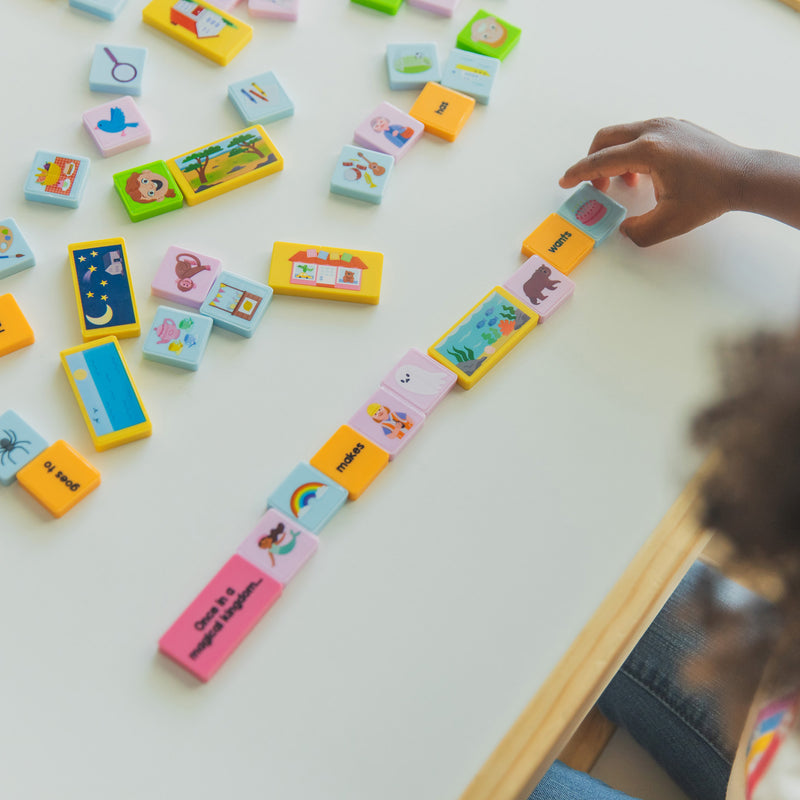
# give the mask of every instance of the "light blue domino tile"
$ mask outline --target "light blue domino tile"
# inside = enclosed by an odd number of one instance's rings
[[[245,337],[251,337],[262,318],[272,298],[273,292],[271,287],[224,270],[219,275],[199,309],[200,313],[211,319],[215,325]]]
[[[114,20],[118,15],[128,0],[70,0],[69,6],[87,12],[108,20]]]
[[[197,370],[204,354],[213,325],[212,320],[208,317],[167,306],[159,306],[143,346],[143,357],[153,361],[190,370]]]
[[[328,477],[305,462],[299,464],[268,498],[268,506],[275,508],[297,521],[308,530],[317,534],[346,501],[348,494],[347,490],[337,484]]]
[[[24,187],[24,195],[27,200],[74,208],[78,208],[86,186],[90,163],[89,158],[45,151],[37,151]]]
[[[557,211],[559,215],[593,238],[598,243],[604,241],[612,231],[618,227],[625,217],[627,209],[588,183],[582,186],[567,199]]]
[[[438,82],[441,77],[441,72],[437,47],[435,43],[409,43],[405,44],[387,44],[386,56],[389,85],[392,90],[397,90],[422,87],[428,82]]]
[[[499,59],[462,50],[455,48],[450,54],[444,66],[441,81],[442,85],[473,97],[477,102],[488,105],[490,97],[501,63]]]
[[[342,150],[337,160],[330,184],[330,192],[373,203],[378,205],[382,200],[388,180],[394,165],[394,157],[362,147],[347,145]]]
[[[31,267],[35,265],[35,259],[31,248],[22,234],[13,218],[8,218],[0,221],[0,278],[6,277]]]
[[[266,124],[290,116],[294,113],[294,104],[288,95],[275,74],[270,71],[256,76],[235,82],[229,85],[228,90],[229,98],[246,124]]]
[[[49,446],[48,442],[33,428],[29,425],[13,410],[9,410],[0,415],[0,483],[7,486],[15,480],[18,471],[37,456]]]
[[[91,91],[138,96],[141,94],[144,69],[147,56],[147,48],[131,47],[100,43],[95,46],[89,77]]]

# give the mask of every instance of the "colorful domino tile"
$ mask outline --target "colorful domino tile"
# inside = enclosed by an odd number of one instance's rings
[[[430,413],[450,391],[456,382],[456,376],[453,371],[444,367],[416,348],[411,348],[395,365],[381,382],[381,386],[404,399],[426,415]]]
[[[374,109],[354,131],[354,143],[393,156],[398,160],[409,151],[423,133],[424,127],[419,121],[387,102],[383,102]]]
[[[114,186],[132,222],[137,222],[181,208],[183,204],[183,195],[164,161],[156,161],[113,174]]]
[[[374,304],[379,303],[383,260],[383,253],[369,251],[335,249],[313,245],[284,242],[274,242],[269,277],[269,284],[276,294],[310,297],[359,303]]]
[[[394,164],[394,157],[377,151],[346,145],[338,157],[330,183],[330,192],[375,204],[381,203]]]
[[[82,116],[84,126],[103,157],[111,156],[151,142],[151,131],[132,97],[125,96],[88,110]]]
[[[13,410],[8,410],[0,415],[0,483],[6,486],[10,485],[14,480],[18,471],[43,451],[48,446],[48,442]]]
[[[27,200],[72,208],[77,208],[80,204],[87,182],[90,163],[89,158],[39,150],[35,156],[24,189],[24,195]]]
[[[254,529],[237,549],[237,554],[285,587],[318,549],[318,538],[275,508],[270,508],[258,521]]]
[[[387,45],[386,55],[387,71],[390,88],[394,90],[421,88],[429,81],[439,81],[441,76],[438,52],[436,43],[414,43],[392,44]]]
[[[239,555],[233,555],[163,636],[158,641],[159,650],[201,681],[208,681],[222,665],[260,619],[279,598],[282,592],[282,585]]]
[[[167,165],[189,205],[194,205],[284,169],[284,161],[261,125],[254,125],[229,136],[189,151],[167,161]]]
[[[514,348],[538,323],[538,315],[501,287],[496,287],[477,304],[428,349],[428,355],[455,372],[460,386],[468,390]]]
[[[252,27],[208,3],[188,0],[152,0],[142,11],[143,21],[218,64],[226,65],[239,53],[254,35]]]
[[[0,357],[28,346],[34,343],[34,334],[32,329],[18,305],[13,295],[9,294],[0,295]]]
[[[100,473],[79,453],[63,440],[59,440],[44,450],[17,472],[17,482],[56,518],[60,517],[80,502],[101,483]]]
[[[569,274],[591,251],[594,246],[594,239],[571,224],[558,214],[552,213],[523,241],[522,252],[525,256],[539,255],[564,274]]]
[[[284,20],[289,21],[296,21],[298,18],[299,0],[248,0],[248,9],[251,16]]]
[[[479,104],[488,104],[501,62],[496,58],[454,48],[449,55],[442,72],[442,85],[473,97]]]
[[[198,369],[207,346],[213,324],[212,320],[205,316],[160,305],[157,310],[152,324],[143,344],[143,354],[146,359],[168,365],[194,371]]]
[[[35,258],[32,250],[13,218],[0,219],[0,278],[4,278],[31,267],[35,265]]]
[[[310,464],[347,490],[349,499],[354,500],[358,499],[389,462],[389,453],[359,432],[354,430],[347,425],[342,425],[321,449],[310,459]]]
[[[219,259],[174,245],[169,247],[151,283],[151,293],[155,296],[199,310],[220,273],[222,263]]]
[[[423,123],[426,131],[450,142],[455,141],[472,112],[475,105],[475,98],[448,88],[437,83],[427,83],[420,93],[409,112],[411,116]]]
[[[99,44],[95,46],[89,77],[89,82],[91,91],[137,96],[141,94],[143,74],[147,53],[147,48],[103,44]]]
[[[348,422],[349,427],[365,435],[382,449],[388,451],[390,461],[405,447],[421,428],[425,420],[425,415],[398,396],[381,387],[363,404]]]
[[[571,279],[534,254],[502,286],[523,302],[532,307],[539,315],[540,322],[544,322],[573,294],[575,285]]]
[[[87,12],[107,20],[114,20],[118,15],[128,0],[69,0],[69,6]]]
[[[268,286],[233,273],[223,270],[214,282],[200,309],[200,313],[210,318],[216,326],[245,337],[250,338],[261,320],[272,298],[273,290]]]
[[[352,3],[368,7],[381,12],[392,15],[396,15],[399,9],[402,4],[403,0],[351,0]]]
[[[294,104],[273,71],[269,71],[249,78],[234,82],[228,86],[228,96],[245,123],[249,125],[258,124],[267,124],[292,115],[294,111]]]
[[[332,479],[307,463],[300,463],[292,471],[270,495],[267,502],[268,506],[276,508],[293,520],[302,523],[303,527],[317,535],[347,500],[348,492]]]
[[[137,337],[140,332],[140,325],[137,311],[124,239],[115,238],[71,244],[68,248],[70,269],[78,309],[82,338],[87,341],[111,335],[121,338]]]
[[[427,10],[438,15],[450,17],[453,13],[459,4],[461,0],[407,0],[409,5]]]
[[[557,211],[559,215],[593,238],[598,244],[604,241],[608,236],[623,220],[626,214],[626,209],[605,194],[596,189],[591,184],[586,183],[570,196]]]
[[[458,35],[456,44],[458,48],[497,58],[502,61],[518,43],[521,34],[521,30],[496,16],[484,10],[480,10],[471,19]]]
[[[112,336],[60,352],[61,361],[96,449],[101,451],[150,436],[152,431],[152,425],[131,376],[116,338]]]

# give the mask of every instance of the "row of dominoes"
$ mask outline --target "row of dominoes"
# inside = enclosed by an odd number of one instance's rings
[[[301,462],[267,499],[267,511],[233,555],[159,640],[159,650],[202,681],[210,679],[317,549],[319,531],[348,499],[355,501],[413,437],[456,382],[468,390],[541,321],[547,319],[571,294],[575,286],[567,274],[623,220],[625,209],[587,183],[527,237],[521,250],[530,257],[504,285],[494,288],[428,349],[427,354],[415,349],[406,352],[354,414],[308,462]]]

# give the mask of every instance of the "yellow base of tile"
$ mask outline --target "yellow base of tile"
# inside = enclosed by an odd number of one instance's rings
[[[594,240],[554,212],[526,238],[522,246],[522,253],[527,257],[538,255],[561,272],[568,275],[591,251],[594,245]]]
[[[343,425],[314,456],[310,461],[310,465],[326,475],[348,491],[350,500],[356,500],[386,466],[389,461],[389,454],[347,425]]]
[[[100,473],[76,451],[63,440],[59,440],[46,449],[17,473],[17,482],[55,517],[60,517],[82,500],[101,483]]]
[[[0,295],[0,357],[34,343],[34,333],[12,294]]]

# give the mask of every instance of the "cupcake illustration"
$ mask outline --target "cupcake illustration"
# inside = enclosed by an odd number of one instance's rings
[[[576,219],[584,225],[588,227],[596,224],[606,215],[607,211],[606,206],[596,200],[592,199],[581,204],[575,213]]]

